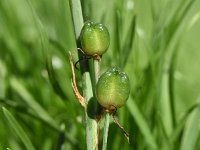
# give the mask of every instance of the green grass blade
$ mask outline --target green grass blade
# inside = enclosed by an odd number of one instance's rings
[[[13,100],[5,99],[1,99],[0,97],[0,104],[1,104],[6,107],[12,108],[15,111],[20,114],[25,114],[32,118],[37,120],[46,125],[46,127],[48,127],[55,131],[56,132],[60,132],[61,129],[56,126],[53,125],[49,122],[48,122],[42,118],[37,114],[24,105],[20,104],[17,102]],[[65,134],[65,138],[66,138],[65,140],[69,142],[73,147],[78,146],[78,144],[77,140],[76,140],[69,135],[71,134]]]
[[[172,142],[173,143],[177,142],[180,143],[179,140],[179,138],[181,134],[182,133],[188,117],[189,116],[191,115],[193,111],[198,108],[200,104],[198,103],[196,104],[195,104],[191,107],[184,113],[179,121],[180,122],[177,122],[176,128],[174,130],[170,138]]]
[[[166,129],[165,131],[165,127],[162,121],[162,116],[158,115],[157,116],[157,120],[159,128],[162,133],[160,137],[162,137],[163,141],[164,141],[162,147],[164,147],[164,149],[173,149],[173,146],[168,135],[167,134]]]
[[[173,127],[177,126],[176,125],[176,116],[175,105],[174,90],[175,92],[174,88],[175,90],[174,85],[174,76],[176,65],[177,57],[179,49],[180,43],[178,42],[172,53],[172,55],[169,66],[169,78],[168,82],[169,94],[170,103],[171,113],[172,117],[171,115]]]
[[[128,32],[126,36],[126,39],[121,51],[121,56],[123,56],[122,68],[124,68],[127,62],[131,52],[133,44],[135,32],[136,18],[136,16],[133,16]]]
[[[189,117],[186,123],[185,129],[183,135],[182,139],[181,144],[180,150],[191,150],[195,149],[195,145],[198,139],[200,131],[199,133],[200,116],[199,118],[200,114],[200,107],[197,107],[192,113]]]
[[[29,138],[23,129],[14,117],[7,109],[3,107],[2,110],[3,108],[3,112],[5,116],[12,128],[20,138],[25,146],[27,150],[35,150],[35,149]]]
[[[12,108],[12,109],[18,113],[25,114],[28,116],[34,118],[32,119],[36,119],[42,123],[43,123],[49,127],[57,132],[61,129],[57,128],[54,128],[56,127],[51,124],[48,123],[50,122],[46,122],[43,118],[40,117],[42,116],[39,116],[34,112],[25,105],[27,104],[22,104],[14,100],[8,99],[4,99],[0,98],[0,104],[6,107]]]
[[[7,87],[6,82],[7,82],[6,78],[7,72],[6,67],[3,61],[0,59],[0,71],[1,69],[0,74],[0,84],[1,82],[0,87],[0,98],[1,98],[5,97],[6,93],[6,85]]]
[[[151,132],[149,127],[140,111],[137,105],[131,97],[127,102],[127,106],[130,113],[134,119],[138,126],[138,127],[143,135],[145,137],[146,141],[151,148],[153,149],[157,149],[157,146],[154,138]]]
[[[49,41],[54,44],[58,47],[63,50],[63,47],[56,42],[55,40],[49,39],[45,29],[32,4],[30,0],[26,0],[28,4],[28,5],[31,10],[35,24],[40,35],[40,37],[43,53],[44,58],[46,65],[46,66],[48,73],[50,82],[56,94],[62,98],[63,99],[68,99],[68,98],[65,94],[65,93],[61,87],[61,86],[58,81],[55,75],[55,71],[54,71],[52,66],[52,62],[49,49]]]
[[[46,122],[47,122],[56,128],[58,128],[57,124],[56,123],[42,107],[37,102],[32,96],[26,89],[17,79],[13,77],[12,79],[11,77],[10,84],[11,82],[11,87],[21,96],[24,101],[28,106],[30,108],[39,116]]]
[[[121,15],[118,9],[117,11],[116,9],[115,14],[115,21],[114,19],[115,23],[115,30],[116,36],[114,36],[114,41],[115,45],[114,43],[113,57],[116,58],[118,59],[115,59],[117,65],[120,65],[121,63],[120,55],[121,47],[121,32],[120,32],[122,28],[121,23],[122,20]]]
[[[58,96],[60,96],[60,98],[64,100],[68,100],[69,99],[66,95],[58,81],[56,77],[55,70],[53,69],[52,62],[50,59],[45,59],[46,63],[46,68],[49,76],[49,80],[53,89]]]
[[[184,3],[180,3],[179,5],[174,13],[173,17],[172,18],[169,23],[168,28],[168,34],[166,34],[167,39],[166,40],[166,45],[168,45],[181,26],[182,25],[184,25],[184,23],[183,23],[187,15],[190,11],[195,1],[196,0],[189,0],[188,2],[184,1]]]
[[[52,63],[49,49],[49,39],[45,30],[42,23],[39,18],[30,0],[26,0],[32,12],[33,18],[35,22],[35,24],[40,35],[40,37],[43,53],[44,58],[46,65],[46,66],[48,73],[50,82],[55,92],[59,96],[63,99],[67,99],[66,95],[65,94],[60,85],[55,76],[55,73],[52,66]],[[56,43],[59,48],[63,48],[54,41],[54,45]],[[53,41],[51,40],[50,40],[51,43]]]

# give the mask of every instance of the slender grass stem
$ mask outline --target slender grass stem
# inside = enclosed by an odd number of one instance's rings
[[[78,41],[80,34],[82,27],[84,23],[82,14],[82,10],[80,0],[72,0],[68,1],[70,2],[71,13],[73,21],[74,27],[75,36]]]
[[[107,141],[109,128],[110,114],[108,113],[106,113],[104,127],[103,139],[103,143],[102,150],[106,150],[107,146]]]
[[[100,60],[98,60],[94,59],[94,66],[95,78],[96,84],[100,76]]]
[[[98,141],[97,126],[97,122],[95,116],[96,112],[96,105],[93,94],[92,82],[91,77],[91,73],[88,65],[88,61],[86,60],[84,60],[80,62],[82,78],[82,84],[83,96],[85,100],[86,105],[85,109],[85,113],[86,133],[86,137],[87,149],[90,150],[97,150],[98,148]],[[81,30],[83,25],[83,21],[82,10],[80,0],[70,0],[70,4],[71,12],[74,26],[75,38],[76,36],[77,47],[80,47],[80,43],[79,38]],[[79,58],[82,58],[82,54],[79,53]]]
[[[172,116],[172,120],[173,128],[175,128],[177,123],[176,120],[176,113],[175,106],[174,91],[174,74],[176,59],[176,55],[177,51],[173,52],[173,53],[170,64],[169,73],[169,81],[168,79],[169,85],[169,90],[170,104]],[[177,48],[178,50],[178,45]]]

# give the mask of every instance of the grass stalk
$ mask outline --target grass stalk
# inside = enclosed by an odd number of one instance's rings
[[[103,139],[103,143],[102,150],[106,150],[107,146],[108,133],[109,129],[110,115],[109,113],[106,113],[105,118],[104,128]]]
[[[98,148],[98,141],[97,126],[97,122],[95,118],[95,113],[96,113],[94,108],[96,108],[94,101],[94,99],[92,85],[91,75],[87,60],[85,60],[80,62],[82,77],[82,84],[83,96],[85,100],[86,105],[85,112],[86,133],[86,137],[87,149],[90,150],[97,150]],[[83,21],[82,10],[80,0],[70,0],[71,15],[72,15],[73,22],[75,35],[76,39],[77,47],[80,47],[80,43],[79,38],[81,30],[83,25]],[[79,58],[82,58],[81,54],[79,54]]]
[[[100,76],[100,61],[95,59],[94,60],[94,65],[95,79],[96,84]]]

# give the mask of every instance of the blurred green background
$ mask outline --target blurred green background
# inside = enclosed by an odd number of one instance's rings
[[[119,66],[129,75],[132,89],[127,105],[117,111],[117,118],[130,135],[130,143],[129,145],[121,132],[114,123],[111,123],[108,139],[108,150],[127,150],[131,149],[144,150],[158,149],[169,150],[196,150],[200,149],[200,65],[200,0],[195,0],[115,0],[105,1],[81,0],[84,18],[104,23],[108,27],[111,37],[111,43],[108,52],[102,57],[101,69],[103,73],[111,66]],[[13,150],[31,149],[48,150],[52,149],[75,150],[86,150],[84,119],[84,112],[76,101],[71,88],[71,73],[68,56],[68,51],[72,51],[76,61],[76,47],[72,19],[68,0],[0,0],[0,116],[0,149],[9,148]],[[78,84],[81,89],[80,71],[76,70]],[[100,148],[102,141],[102,135],[100,135]]]

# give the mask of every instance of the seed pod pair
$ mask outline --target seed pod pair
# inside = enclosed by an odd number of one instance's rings
[[[128,98],[130,91],[130,85],[129,81],[128,76],[117,67],[113,67],[110,69],[101,76],[96,86],[96,96],[97,100],[101,106],[103,106],[106,110],[111,111],[116,109],[124,105],[126,102]],[[87,21],[84,25],[81,31],[80,38],[80,40],[83,52],[88,56],[94,57],[96,56],[100,56],[106,52],[109,46],[110,42],[110,37],[109,33],[107,29],[104,25],[99,23],[95,23],[91,21]]]

